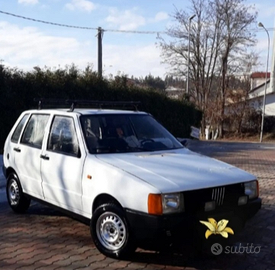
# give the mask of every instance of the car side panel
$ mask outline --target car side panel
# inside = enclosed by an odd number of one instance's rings
[[[18,149],[19,143],[18,144],[19,140],[17,142],[13,142],[11,139],[14,132],[19,123],[24,116],[24,115],[28,115],[30,114],[22,113],[15,123],[7,137],[5,143],[4,148],[3,159],[3,163],[6,169],[7,168],[11,168],[17,172],[17,170],[14,160],[15,156],[17,152],[15,151]]]
[[[22,187],[24,192],[33,196],[41,199],[43,198],[43,194],[41,186],[40,166],[41,158],[40,160],[41,149],[36,149],[38,148],[31,147],[24,145],[19,145],[18,148],[21,151],[15,153],[15,163],[16,171],[20,180]]]
[[[82,168],[83,160],[75,157],[67,156],[56,153],[50,152],[46,152],[48,159],[46,160],[42,160],[41,172],[42,176],[42,182],[44,193],[45,199],[46,201],[59,206],[68,210],[76,210],[77,212],[81,211],[82,207],[81,199],[82,195],[81,180]]]
[[[88,154],[86,160],[83,172],[83,211],[85,216],[89,218],[92,216],[92,210],[94,199],[101,194],[107,194],[115,198],[120,203],[123,208],[135,209],[141,212],[148,213],[148,193],[159,193],[159,190],[135,176],[129,174],[107,163],[101,161],[95,156],[97,155]]]
[[[76,116],[69,118],[74,120],[75,129],[80,151],[78,156],[74,156],[60,152],[55,152],[55,150],[47,150],[46,144],[42,155],[45,158],[42,158],[41,168],[42,184],[44,194],[44,200],[67,210],[72,211],[78,214],[82,214],[82,180],[83,164],[84,164],[86,155],[82,139],[79,132],[79,124]],[[47,138],[48,141],[51,138]],[[49,135],[50,137],[50,130]]]

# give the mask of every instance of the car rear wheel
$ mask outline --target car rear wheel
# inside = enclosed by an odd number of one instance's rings
[[[8,202],[13,211],[17,213],[22,213],[26,212],[29,207],[30,203],[31,200],[25,196],[22,190],[22,188],[19,181],[17,177],[14,173],[13,173],[8,176],[8,178],[6,187],[6,191]]]
[[[100,252],[107,256],[111,257],[120,258],[124,258],[129,255],[135,251],[135,247],[134,242],[130,233],[130,229],[122,209],[118,206],[112,203],[108,203],[98,207],[94,212],[91,220],[91,224],[90,228],[94,243]]]

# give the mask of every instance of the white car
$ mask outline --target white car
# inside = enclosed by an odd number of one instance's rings
[[[138,247],[144,247],[161,242],[170,244],[179,241],[184,241],[184,233],[190,234],[191,230],[196,230],[201,238],[228,237],[239,230],[247,219],[255,214],[261,208],[261,200],[259,196],[258,183],[255,176],[235,167],[188,150],[148,113],[138,111],[101,109],[80,109],[72,107],[71,109],[38,109],[23,112],[11,130],[5,142],[3,157],[4,161],[3,170],[7,180],[7,196],[10,207],[16,212],[22,213],[28,209],[31,199],[46,203],[90,220],[91,234],[95,245],[104,255],[120,258],[127,255]],[[224,228],[228,225],[231,230]]]

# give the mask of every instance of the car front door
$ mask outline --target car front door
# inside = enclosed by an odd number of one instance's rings
[[[42,187],[43,185],[44,196],[46,201],[72,211],[80,213],[82,210],[82,186],[81,182],[83,165],[85,157],[85,152],[80,145],[80,133],[76,130],[77,118],[75,117],[63,116],[55,115],[52,122],[46,147],[41,156],[42,161],[41,165]]]

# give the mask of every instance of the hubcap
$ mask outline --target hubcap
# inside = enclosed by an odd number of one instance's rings
[[[96,226],[96,230],[97,236],[101,244],[106,248],[110,250],[117,250],[122,247],[125,242],[126,238],[126,229],[125,225],[123,221],[119,216],[114,213],[110,212],[107,212],[103,214],[98,218]]]
[[[11,182],[9,188],[9,196],[11,205],[17,205],[19,201],[20,197],[20,194],[18,185],[16,181],[15,180],[11,180]]]

